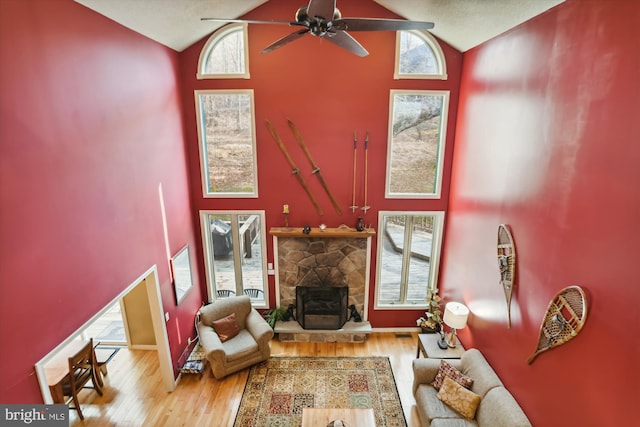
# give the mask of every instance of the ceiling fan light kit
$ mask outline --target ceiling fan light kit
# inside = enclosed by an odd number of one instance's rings
[[[413,30],[424,30],[433,28],[434,24],[430,22],[413,21],[396,19],[366,18],[342,18],[341,12],[336,6],[336,0],[310,0],[308,5],[300,7],[295,14],[295,21],[261,20],[247,20],[216,18],[200,18],[204,21],[233,22],[260,24],[279,24],[304,27],[277,40],[263,49],[261,53],[268,53],[301,38],[307,34],[323,38],[338,46],[358,56],[363,57],[368,55],[368,51],[346,31],[390,31]]]

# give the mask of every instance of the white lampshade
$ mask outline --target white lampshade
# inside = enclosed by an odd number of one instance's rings
[[[469,312],[469,309],[464,305],[460,303],[456,302],[450,302],[446,304],[443,319],[444,323],[450,327],[456,329],[460,329],[465,328]]]

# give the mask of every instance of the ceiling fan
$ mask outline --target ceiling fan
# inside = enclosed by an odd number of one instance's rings
[[[346,31],[390,31],[430,29],[434,27],[434,23],[394,19],[366,18],[342,18],[340,11],[336,7],[336,0],[310,0],[308,5],[300,7],[295,14],[295,22],[272,20],[249,20],[214,18],[200,18],[204,21],[216,21],[263,24],[282,24],[301,27],[303,28],[279,39],[262,50],[263,54],[273,51],[308,34],[324,38],[338,46],[362,57],[367,56],[369,52]]]

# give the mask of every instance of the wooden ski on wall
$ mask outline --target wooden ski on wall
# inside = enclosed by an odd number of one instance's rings
[[[503,288],[507,304],[508,318],[508,327],[511,328],[511,315],[510,310],[513,291],[515,283],[516,253],[513,238],[507,225],[501,223],[498,227],[497,250],[498,263],[500,274],[500,282]]]
[[[292,120],[288,120],[288,124],[295,138],[305,154],[310,163],[312,167],[312,174],[316,175],[319,181],[329,198],[337,213],[341,216],[342,211],[338,203],[331,192],[326,182],[320,172],[320,168],[315,162],[296,125]]]
[[[309,198],[316,210],[319,215],[323,215],[324,213],[310,189],[305,179],[300,173],[300,169],[296,165],[294,161],[291,157],[286,147],[277,133],[271,122],[267,120],[266,125],[274,140],[277,144],[292,169],[292,173],[297,179],[307,194]]]
[[[587,304],[586,295],[580,286],[571,286],[563,289],[555,295],[548,307],[544,318],[540,328],[538,344],[535,351],[529,358],[527,362],[531,364],[540,353],[563,344],[575,337],[580,331],[584,325],[587,314]]]

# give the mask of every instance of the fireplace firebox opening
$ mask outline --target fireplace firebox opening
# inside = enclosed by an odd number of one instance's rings
[[[296,319],[303,329],[313,329],[336,330],[341,328],[347,322],[348,300],[348,286],[336,287],[332,287],[296,286]]]

